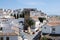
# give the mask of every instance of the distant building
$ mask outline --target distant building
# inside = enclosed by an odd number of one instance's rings
[[[0,14],[4,12],[2,11],[5,9],[0,9]]]
[[[41,11],[30,11],[30,17],[36,16],[37,17],[47,18],[47,15],[45,14]]]
[[[46,24],[42,26],[42,33],[49,34],[60,34],[60,30],[59,32],[60,28],[60,20],[58,21],[57,22],[57,18],[56,20],[51,20]]]
[[[21,31],[19,28],[23,29],[20,27],[24,27],[22,25],[24,24],[17,22],[19,20],[16,21],[15,22],[16,19],[12,16],[6,14],[8,13],[4,14],[4,10],[3,13],[0,14],[0,40],[22,40],[22,35],[21,37],[19,32]],[[22,19],[20,20],[19,21],[23,20]],[[1,16],[1,14],[2,14],[2,15]],[[17,24],[16,25],[16,23],[17,23]],[[18,26],[18,24],[19,24],[19,25]]]
[[[42,24],[39,19],[40,17],[43,18],[47,18],[47,15],[40,11],[39,11],[35,8],[24,8],[23,10],[19,9],[12,10],[10,9],[0,9],[0,40],[4,40],[2,39],[7,40],[20,40],[29,39],[27,35],[26,37],[28,38],[25,38],[25,34],[30,36],[31,40],[34,39],[35,40],[35,37],[38,36],[39,37],[40,36],[39,31],[42,31],[40,29],[42,25],[46,23],[46,20],[42,21],[44,22]],[[27,34],[24,32],[22,31],[27,29],[24,28],[28,27],[27,22],[29,19],[32,19],[35,23],[36,24],[31,26],[31,30],[32,32],[36,32],[37,33],[32,36],[28,34]],[[37,32],[35,31],[40,30]],[[32,26],[33,26],[33,27],[32,28]],[[37,39],[38,39],[38,38],[37,37]]]
[[[27,24],[27,20],[32,19],[33,21],[34,19],[36,23],[38,19],[39,22],[39,17],[43,18],[47,18],[47,15],[42,12],[37,10],[38,9],[31,8],[33,9],[29,8],[25,8],[25,10],[24,8],[22,12],[24,13],[24,17],[25,27],[24,27],[25,29],[28,25]]]

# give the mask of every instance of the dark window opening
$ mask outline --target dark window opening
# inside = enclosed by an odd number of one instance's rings
[[[53,31],[55,31],[55,28],[52,28]]]
[[[6,37],[6,40],[9,40],[9,37]]]
[[[0,27],[0,30],[2,30],[2,27]]]
[[[39,18],[39,21],[43,23],[43,20],[46,20],[46,18]]]
[[[19,23],[23,23],[23,21],[19,21]]]
[[[45,27],[44,27],[45,29],[47,28]]]

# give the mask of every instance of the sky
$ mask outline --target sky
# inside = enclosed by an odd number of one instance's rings
[[[0,8],[7,9],[18,9],[22,8],[20,9],[25,8],[38,8],[36,9],[41,10],[48,15],[60,15],[60,0],[0,0]]]

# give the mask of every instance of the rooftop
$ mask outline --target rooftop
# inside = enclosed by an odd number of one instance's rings
[[[0,32],[0,36],[17,36],[17,34],[13,32],[11,33],[6,33]]]
[[[60,21],[60,18],[58,17],[51,17],[47,20],[52,21]]]
[[[54,22],[48,22],[47,25],[52,26],[56,26],[60,25],[60,21],[56,21]]]

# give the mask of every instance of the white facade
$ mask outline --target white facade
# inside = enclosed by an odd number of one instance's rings
[[[34,32],[40,28],[41,27],[40,22],[41,21],[35,21],[35,25],[33,25],[32,30]]]
[[[0,30],[0,34],[1,36],[0,37],[3,37],[4,40],[6,40],[6,37],[9,37],[9,40],[22,40],[21,36],[19,36],[19,28],[21,28],[22,29],[23,26],[22,24],[19,25],[19,24],[16,24],[14,23],[14,25],[11,23],[12,21],[11,21],[9,23],[8,22],[7,23],[6,22],[5,23],[3,22],[3,23],[0,23],[0,29],[2,27],[2,30]],[[15,29],[17,29],[17,30],[14,30],[12,27],[15,27],[17,25],[18,29],[16,28]],[[15,33],[15,35],[14,34],[10,35],[10,33]],[[1,33],[3,33],[2,35]],[[15,21],[15,22],[17,22]],[[7,34],[5,35],[5,34]],[[7,36],[7,35],[9,35]],[[13,20],[14,21],[14,20]],[[21,20],[20,21],[21,21]],[[17,31],[18,31],[18,32]]]
[[[54,29],[52,28],[56,29],[51,31],[53,32],[51,33],[60,34],[60,25],[56,26],[51,28]]]
[[[52,29],[50,26],[46,25],[45,25],[43,26],[42,27],[42,33],[51,33]]]
[[[40,25],[40,21],[36,21],[35,24],[36,31],[38,28],[39,30]]]
[[[22,40],[22,38],[20,36],[0,36],[0,38],[2,37],[3,38],[3,40],[6,40],[7,39],[7,37],[9,37],[9,40]],[[1,40],[1,39],[0,40]]]
[[[45,25],[43,26],[42,27],[42,33],[46,33],[53,34],[60,34],[60,25],[56,26],[51,26]]]
[[[39,17],[47,18],[47,15],[40,11],[30,11],[30,17],[36,16]]]
[[[36,16],[40,16],[41,13],[36,11],[30,11],[30,13],[31,17]]]
[[[19,28],[23,29],[23,22],[24,22],[24,18],[15,19],[15,18],[9,15],[11,13],[11,10],[7,10],[5,12],[3,10],[0,10],[0,11],[2,11],[0,15],[0,40],[1,40],[1,37],[3,37],[4,40],[6,40],[6,37],[9,37],[9,40],[22,40],[21,36],[19,36],[19,33],[21,30],[19,30]],[[17,27],[17,28],[13,29],[14,27]],[[21,23],[20,21],[22,21]],[[7,11],[7,12],[6,12]],[[3,13],[2,13],[3,12]],[[1,14],[2,14],[2,15]],[[8,15],[7,15],[8,14]],[[18,28],[18,29],[17,29]],[[17,29],[17,30],[16,29]]]
[[[11,22],[13,25],[18,27],[19,28],[23,29],[24,24],[23,26],[24,23],[24,18],[18,18],[20,19],[15,19]],[[22,21],[23,23],[21,23]]]
[[[20,17],[21,12],[20,8],[19,10],[15,10],[15,13],[13,12],[14,11],[9,9],[7,10],[2,10],[1,8],[0,13],[0,39],[2,36],[4,40],[6,40],[6,37],[9,37],[9,40],[23,40],[21,37],[20,35],[19,37],[20,32],[23,30],[24,24],[24,18],[20,18],[16,19],[13,17],[9,15],[12,13],[13,13],[13,15],[16,14],[17,17],[17,13]],[[35,25],[32,26],[35,28],[32,28],[32,32],[33,30],[34,32],[39,29],[40,29],[40,28],[42,25],[39,20],[35,20]],[[41,13],[38,11],[31,11],[30,13],[31,17],[35,16],[45,17],[47,15],[44,16],[44,13],[42,16]],[[44,29],[43,33],[45,31]],[[47,31],[46,29],[47,33],[49,32]],[[25,35],[21,35],[23,36]],[[44,22],[45,22],[45,21],[44,20]],[[19,29],[20,29],[20,30],[19,31]],[[58,33],[58,32],[57,31],[57,33]],[[26,38],[25,37],[25,39],[26,39]]]

